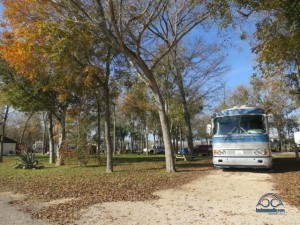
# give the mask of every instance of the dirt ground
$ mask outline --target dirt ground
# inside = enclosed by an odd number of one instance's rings
[[[269,224],[276,225],[282,225],[286,224],[293,225],[299,224],[300,218],[300,213],[298,209],[289,205],[282,199],[284,206],[285,214],[270,215],[266,213],[260,213],[256,212],[256,206],[261,196],[267,193],[276,193],[271,182],[271,175],[263,172],[234,170],[232,171],[212,170],[206,177],[198,179],[179,188],[161,191],[154,193],[160,197],[156,200],[139,202],[114,202],[98,204],[81,211],[81,219],[75,223],[78,225],[86,225],[91,224],[100,225],[104,224],[117,225],[148,225],[159,224],[174,225],[191,224],[195,225],[208,224],[241,224],[245,225],[248,224],[265,225]],[[29,215],[16,211],[16,209],[8,203],[7,196],[2,193],[0,196],[0,207],[1,217],[0,224],[7,225],[47,224],[36,220],[32,220]],[[1,218],[12,218],[7,220]]]
[[[7,192],[3,192],[1,193],[0,194],[0,225],[48,225],[50,224],[45,221],[39,220],[34,220],[32,219],[30,214],[25,212],[23,207],[18,207],[10,203],[12,199],[18,199],[20,196],[22,199],[22,196],[15,195]]]
[[[244,224],[281,225],[285,224],[294,225],[299,224],[300,216],[299,210],[290,206],[282,199],[286,214],[282,215],[270,215],[266,213],[256,213],[256,206],[261,196],[271,192],[276,193],[270,180],[272,175],[265,173],[214,170],[204,179],[200,179],[176,189],[162,191],[155,193],[159,196],[159,200],[140,202],[115,202],[96,205],[83,212],[83,216],[77,224],[113,224],[117,225],[168,224],[172,225],[181,224],[213,224]]]

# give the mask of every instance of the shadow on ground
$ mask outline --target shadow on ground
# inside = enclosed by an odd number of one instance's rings
[[[264,173],[283,173],[287,172],[300,171],[300,160],[298,160],[295,158],[273,158],[273,164],[272,169],[263,169],[257,168],[259,169],[243,168],[235,168],[223,169],[224,172],[232,172],[236,171],[241,172],[245,172]]]
[[[273,161],[273,168],[272,172],[275,173],[280,173],[296,171],[300,171],[300,160],[298,160],[295,158],[274,158]]]

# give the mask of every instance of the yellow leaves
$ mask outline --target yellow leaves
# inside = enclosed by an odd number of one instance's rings
[[[57,100],[61,103],[65,102],[67,98],[67,95],[65,94],[60,94],[57,98]]]
[[[95,73],[94,69],[90,70],[88,68],[86,72],[86,70],[83,71],[87,73],[86,74],[84,77],[84,84],[86,87],[90,87],[94,85],[96,83],[94,82],[98,82],[95,79],[95,75],[94,71]]]
[[[88,75],[93,75],[98,73],[98,69],[90,65],[89,65],[84,68],[84,72]]]
[[[27,25],[28,19],[33,19],[33,17],[28,17],[28,15],[32,15],[34,14],[33,5],[34,5],[36,1],[32,0],[3,0],[3,5],[5,6],[5,10],[3,14],[4,18],[9,20],[10,21],[10,25],[12,28],[21,27]]]
[[[35,64],[39,63],[41,62],[33,57],[32,52],[33,45],[25,43],[19,40],[15,40],[14,42],[8,45],[4,45],[0,46],[0,50],[2,54],[3,59],[4,59],[21,75],[25,77],[30,77],[28,78],[33,79],[35,75],[36,71],[35,70]]]

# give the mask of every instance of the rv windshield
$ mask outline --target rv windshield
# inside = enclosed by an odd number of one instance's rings
[[[221,135],[236,134],[240,134],[240,133],[244,134],[265,133],[266,131],[265,127],[264,118],[262,115],[245,115],[243,116],[232,116],[218,117],[214,119],[214,134]]]

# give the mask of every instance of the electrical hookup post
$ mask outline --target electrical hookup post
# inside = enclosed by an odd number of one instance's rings
[[[294,132],[294,138],[296,145],[295,152],[297,161],[298,159],[299,161],[299,155],[300,141],[300,131],[296,132]]]

